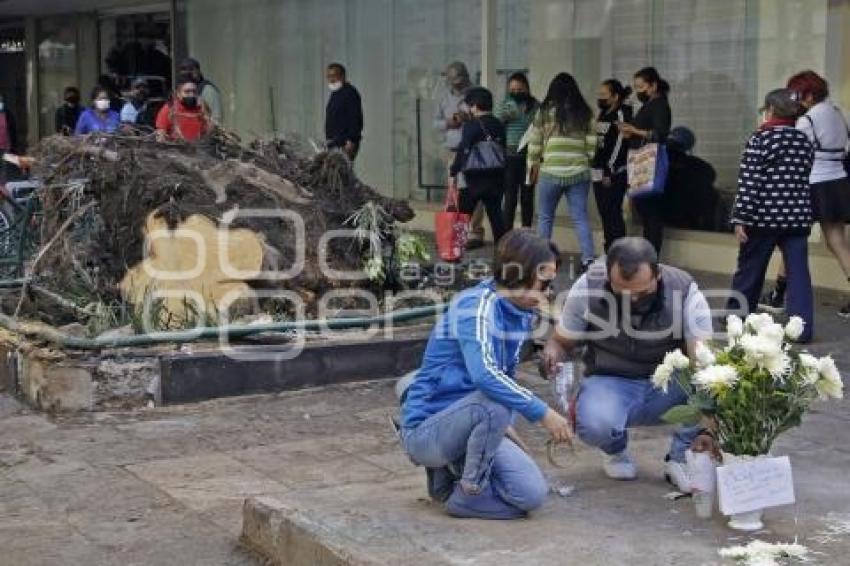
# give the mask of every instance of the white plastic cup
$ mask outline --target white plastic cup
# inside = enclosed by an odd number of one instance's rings
[[[696,515],[698,518],[705,519],[711,519],[713,512],[713,505],[714,495],[712,492],[694,491],[692,494]]]

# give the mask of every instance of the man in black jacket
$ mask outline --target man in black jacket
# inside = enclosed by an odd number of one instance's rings
[[[346,79],[346,71],[344,66],[338,63],[331,63],[327,69],[328,86],[331,91],[331,95],[328,101],[326,111],[325,132],[328,149],[339,149],[345,152],[353,162],[356,157],[360,148],[363,126],[363,116],[361,100],[359,93]]]
[[[73,86],[69,86],[64,89],[64,103],[56,109],[55,116],[55,132],[67,136],[72,135],[75,129],[78,118],[82,111],[80,104],[80,92],[78,88]]]

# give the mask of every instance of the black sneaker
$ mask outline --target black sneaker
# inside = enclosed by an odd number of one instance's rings
[[[838,312],[837,315],[843,318],[850,319],[850,302],[849,302],[843,306]]]
[[[758,306],[759,309],[774,314],[778,314],[784,312],[784,292],[781,292],[778,287],[775,287],[767,292],[760,298]]]

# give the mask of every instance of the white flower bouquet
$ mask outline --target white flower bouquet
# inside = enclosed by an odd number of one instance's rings
[[[727,317],[728,344],[718,346],[701,345],[693,361],[678,350],[668,353],[652,377],[653,386],[666,391],[674,379],[688,395],[688,404],[671,408],[663,417],[666,422],[690,424],[701,423],[715,434],[722,450],[730,454],[756,456],[768,453],[775,439],[783,432],[800,424],[804,413],[814,399],[843,398],[843,382],[834,361],[830,356],[818,358],[804,351],[793,350],[789,341],[798,338],[803,330],[803,320],[793,316],[785,326],[777,324],[769,314],[751,314],[744,320],[736,316]]]

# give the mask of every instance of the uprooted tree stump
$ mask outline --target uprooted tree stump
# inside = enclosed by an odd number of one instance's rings
[[[327,230],[347,228],[345,220],[368,201],[378,203],[395,221],[406,222],[414,215],[405,201],[386,198],[357,179],[347,158],[340,151],[311,155],[291,141],[277,139],[244,145],[222,132],[203,143],[194,145],[156,142],[149,138],[129,136],[72,139],[54,136],[41,141],[34,154],[37,159],[36,175],[43,180],[41,241],[45,243],[76,210],[94,202],[45,252],[36,275],[41,286],[77,305],[130,303],[139,307],[152,292],[166,292],[166,309],[176,311],[199,295],[214,310],[220,308],[224,299],[256,290],[293,290],[310,300],[329,289],[359,285],[364,281],[337,281],[319,269],[319,242]],[[354,242],[337,239],[328,244],[326,263],[336,271],[355,271],[361,268],[361,253]],[[67,323],[77,316],[71,309],[55,302],[32,300],[24,313],[51,324]],[[261,272],[289,270],[302,256],[304,268],[287,279],[262,278]]]

